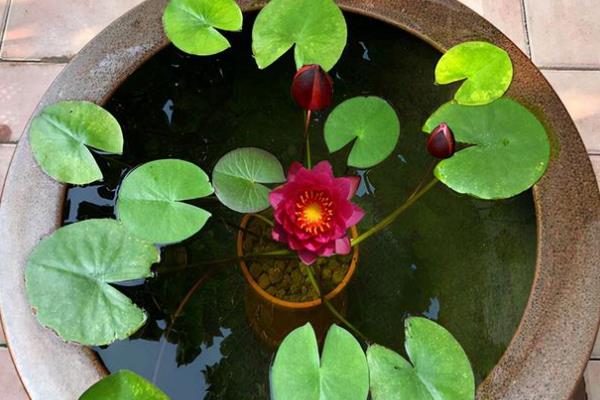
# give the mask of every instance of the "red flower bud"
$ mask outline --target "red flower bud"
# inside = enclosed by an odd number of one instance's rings
[[[432,131],[427,143],[427,149],[431,155],[437,158],[443,159],[451,157],[455,152],[455,139],[452,131],[446,123],[441,123]]]
[[[304,110],[317,111],[325,109],[331,104],[333,93],[333,80],[319,65],[313,64],[304,66],[297,71],[294,77],[291,90],[293,98]]]

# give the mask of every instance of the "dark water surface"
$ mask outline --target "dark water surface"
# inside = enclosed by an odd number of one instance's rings
[[[536,235],[532,196],[529,192],[513,199],[496,202],[480,201],[456,194],[439,184],[383,233],[363,243],[358,273],[349,290],[349,318],[367,335],[379,343],[401,351],[403,340],[403,319],[410,315],[423,315],[438,321],[454,334],[470,356],[479,382],[491,370],[503,353],[515,331],[528,298],[534,272]],[[303,115],[289,96],[290,84],[295,68],[290,54],[263,71],[258,70],[251,55],[250,35],[253,16],[246,16],[245,32],[228,34],[234,49],[210,58],[188,57],[172,47],[166,48],[130,77],[106,105],[122,124],[125,136],[125,153],[116,162],[98,156],[106,181],[82,188],[70,188],[65,206],[65,223],[100,217],[112,217],[116,191],[127,166],[162,158],[178,158],[194,162],[209,173],[222,154],[241,146],[259,146],[277,155],[286,168],[292,160],[301,160]],[[235,265],[213,278],[192,298],[165,345],[160,368],[156,369],[166,324],[182,298],[204,271],[195,270],[119,287],[149,312],[149,323],[131,339],[97,351],[110,370],[131,369],[151,379],[156,374],[156,383],[175,400],[202,399],[267,399],[268,373],[272,354],[260,345],[247,325],[243,312],[244,281]],[[401,137],[393,154],[384,162],[369,171],[347,171],[363,178],[356,200],[368,213],[358,228],[363,231],[399,205],[414,189],[430,162],[420,128],[429,115],[452,96],[454,88],[433,86],[433,71],[440,54],[423,41],[383,23],[348,14],[349,38],[345,54],[332,72],[335,82],[335,104],[358,95],[378,95],[388,100],[397,111],[401,122]],[[234,235],[241,216],[223,208],[217,201],[203,200],[194,203],[212,212],[214,216],[203,230],[185,242],[162,249],[162,264],[176,266],[234,255]],[[337,175],[344,174],[347,149],[331,156],[327,155],[321,129],[326,114],[319,114],[312,128],[313,160],[331,159]]]

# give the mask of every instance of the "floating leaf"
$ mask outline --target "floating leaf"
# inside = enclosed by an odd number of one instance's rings
[[[203,56],[216,54],[230,47],[230,43],[217,29],[228,31],[238,31],[242,29],[243,15],[235,0],[170,0],[164,12],[163,21],[165,33],[175,46],[186,53]]]
[[[217,197],[224,205],[237,212],[248,213],[261,211],[269,207],[268,195],[271,189],[261,184],[278,183],[285,181],[285,177],[282,166],[275,156],[261,149],[255,148],[239,148],[224,155],[217,163],[214,168],[212,177]]]
[[[128,298],[109,284],[152,276],[150,266],[159,260],[158,250],[153,246],[134,237],[119,222],[109,219],[94,219],[62,227],[37,245],[28,260],[25,275],[28,298],[41,324],[54,330],[65,340],[88,345],[105,345],[128,337],[139,329],[146,321],[146,314]]]
[[[412,317],[405,320],[406,340],[405,347],[412,364],[395,352],[379,345],[373,345],[368,348],[367,355],[370,377],[371,394],[374,400],[465,400],[474,399],[475,393],[475,386],[473,373],[468,359],[463,349],[447,330],[435,323],[424,318]]]
[[[335,65],[341,56],[347,40],[347,29],[345,20],[342,12],[333,0],[271,0],[259,13],[254,24],[252,36],[253,42],[252,47],[258,66],[262,69],[267,67],[274,62],[290,49],[295,44],[294,55],[297,68],[311,64],[320,64],[327,72]]]
[[[46,107],[32,121],[30,131],[30,143],[34,157],[44,172],[60,182],[81,185],[101,179],[102,174],[93,156],[86,146],[110,153],[121,154],[123,146],[123,138],[121,129],[116,119],[107,111],[93,103],[84,101],[64,101]]]
[[[158,388],[142,377],[128,370],[122,370],[104,378],[89,388],[78,400],[169,400],[170,398]]]
[[[347,400],[365,400],[368,394],[369,386],[369,377],[367,364],[364,353],[359,343],[349,332],[335,325],[331,326],[325,340],[322,356],[320,360],[316,335],[311,325],[307,324],[289,333],[278,349],[272,368],[271,377],[272,400],[293,400],[297,399],[308,400],[342,399]]]
[[[501,97],[506,91],[511,83],[513,75],[513,67],[509,56],[503,49],[486,42],[473,41],[463,43],[453,47],[444,54],[437,64],[435,71],[435,78],[437,84],[446,84],[466,79],[454,96],[458,103],[465,105],[481,105],[489,103]]]
[[[117,207],[118,219],[122,221],[128,229],[141,238],[151,242],[163,244],[178,242],[186,239],[198,232],[205,224],[212,214],[200,208],[181,202],[207,196],[213,193],[213,189],[206,174],[197,166],[189,162],[175,159],[165,159],[149,162],[135,169],[124,179],[118,194]]]
[[[366,168],[371,167],[381,162],[391,154],[397,143],[400,130],[400,124],[395,111],[386,101],[378,97],[356,97],[345,101],[335,108],[328,118],[325,125],[325,141],[330,152],[334,152],[339,150],[350,142],[355,141],[348,158],[348,165],[359,168]]]
[[[445,122],[452,130],[457,142],[474,145],[458,152],[452,157],[440,162],[434,172],[437,178],[455,191],[484,199],[498,199],[512,197],[530,188],[542,177],[547,167],[550,154],[550,146],[545,129],[533,114],[519,103],[507,98],[503,98],[483,106],[465,106],[450,102],[440,107],[426,122],[423,131],[430,132],[440,123]]]

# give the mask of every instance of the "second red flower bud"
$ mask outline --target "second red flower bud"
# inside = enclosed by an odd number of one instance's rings
[[[455,139],[452,131],[446,123],[440,123],[431,133],[427,142],[427,149],[431,155],[437,158],[443,159],[451,157],[455,151]]]
[[[332,101],[333,93],[333,81],[329,74],[322,69],[319,65],[313,64],[304,66],[297,71],[294,77],[291,90],[293,98],[303,109],[313,111],[319,111],[329,107]]]

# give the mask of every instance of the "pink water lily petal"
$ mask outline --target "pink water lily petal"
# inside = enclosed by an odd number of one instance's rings
[[[353,212],[349,219],[345,222],[347,223],[349,227],[358,224],[359,221],[364,217],[365,213],[361,208],[353,204],[352,206],[353,208]]]
[[[317,259],[317,255],[309,251],[305,250],[299,250],[298,253],[300,259],[304,264],[309,265],[313,264],[316,259]]]
[[[351,248],[351,244],[349,239],[346,235],[345,237],[335,240],[335,252],[336,254],[345,255],[350,253]]]
[[[272,234],[274,239],[287,244],[290,249],[297,251],[300,258],[305,264],[312,264],[317,257],[328,257],[336,254],[347,254],[351,251],[350,240],[347,233],[347,229],[359,222],[364,217],[364,211],[349,201],[357,190],[360,179],[356,177],[347,177],[335,178],[330,162],[322,161],[312,169],[304,168],[300,163],[293,163],[288,171],[287,182],[273,191],[269,197],[274,210],[275,227]]]

